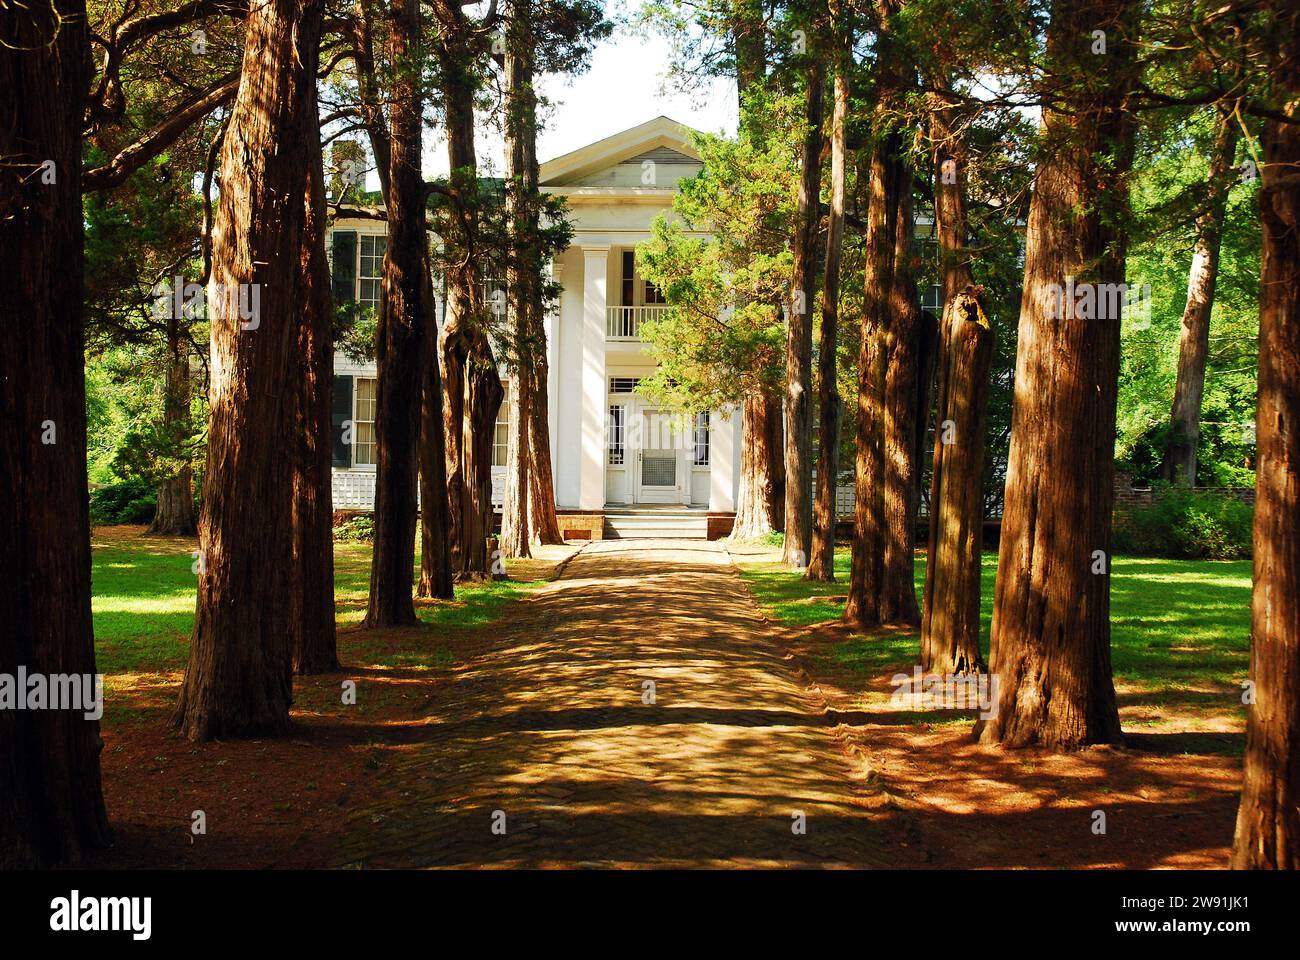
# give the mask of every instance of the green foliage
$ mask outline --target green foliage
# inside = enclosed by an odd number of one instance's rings
[[[86,257],[88,474],[92,482],[138,481],[153,486],[201,458],[202,437],[194,426],[203,421],[202,397],[190,402],[187,418],[185,393],[205,392],[178,386],[170,424],[165,412],[172,344],[185,365],[196,355],[195,345],[207,338],[207,320],[175,311],[176,284],[194,283],[200,278],[199,241],[203,217],[201,200],[193,187],[189,165],[201,151],[202,138],[191,132],[182,150],[166,153],[134,172],[123,185],[111,191],[87,193],[84,199]],[[92,161],[101,158],[94,148],[87,150]]]
[[[151,522],[156,508],[156,491],[153,485],[141,479],[131,479],[117,483],[100,486],[90,492],[90,513],[92,524],[137,524]]]
[[[346,542],[369,543],[373,542],[374,534],[374,519],[373,514],[365,513],[351,517],[334,528],[333,534],[335,542]]]
[[[378,324],[377,310],[369,308],[361,308],[355,303],[336,304],[335,311],[334,334],[337,348],[350,359],[357,362],[375,361],[376,356],[375,347]]]
[[[202,203],[185,170],[165,153],[132,174],[126,183],[112,191],[87,193],[84,198],[86,303],[88,350],[96,353],[120,344],[153,345],[166,338],[167,322],[154,307],[161,286],[174,286],[178,275],[185,282],[196,282],[202,269],[197,257],[203,220]],[[196,326],[196,337],[202,337],[204,321],[183,318],[183,326]],[[90,162],[103,158],[91,149]]]
[[[680,183],[671,217],[656,217],[650,240],[637,249],[638,270],[664,293],[670,309],[642,326],[641,335],[658,364],[655,375],[642,382],[641,391],[679,409],[699,411],[734,403],[753,390],[772,388],[783,377],[783,327],[777,307],[786,298],[792,267],[789,238],[797,201],[797,167],[801,122],[797,97],[771,97],[755,92],[745,104],[750,119],[736,139],[700,134],[693,141],[705,164],[700,174]],[[698,232],[712,231],[705,239]]]
[[[1121,507],[1114,534],[1115,548],[1118,552],[1172,558],[1228,560],[1251,557],[1253,507],[1230,495],[1211,491],[1196,491],[1183,487],[1158,487],[1149,505]]]
[[[1209,151],[1213,136],[1213,110],[1189,116],[1153,118],[1140,139],[1132,193],[1136,235],[1128,257],[1128,284],[1151,289],[1150,319],[1124,323],[1116,440],[1117,466],[1142,486],[1160,479],[1176,376],[1180,332],[1195,237],[1195,220],[1205,201]],[[1212,315],[1198,456],[1198,485],[1253,485],[1253,462],[1258,323],[1259,231],[1256,182],[1236,183],[1228,196],[1217,285]],[[1237,156],[1246,157],[1244,145]]]
[[[206,398],[198,395],[191,400],[190,417],[169,424],[164,421],[165,351],[159,352],[151,346],[126,345],[87,357],[87,446],[89,479],[92,483],[111,484],[132,479],[150,485],[177,475],[187,463],[196,474],[201,470],[205,454]]]

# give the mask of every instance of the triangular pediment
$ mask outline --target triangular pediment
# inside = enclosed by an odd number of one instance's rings
[[[672,182],[698,169],[701,160],[689,141],[691,129],[667,117],[661,116],[543,163],[539,170],[541,186],[603,185],[618,186],[628,179],[632,168],[639,172],[647,162],[666,165]]]

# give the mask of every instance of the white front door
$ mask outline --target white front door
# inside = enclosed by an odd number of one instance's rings
[[[676,432],[672,429],[670,416],[663,411],[642,408],[637,412],[640,419],[638,426],[639,448],[637,455],[637,503],[678,503],[682,498],[680,460]]]

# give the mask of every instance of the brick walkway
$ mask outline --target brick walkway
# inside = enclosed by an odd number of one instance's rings
[[[488,866],[867,866],[883,864],[875,821],[849,763],[817,706],[766,634],[767,628],[721,547],[706,542],[606,541],[593,543],[570,562],[559,579],[514,609],[498,645],[454,675],[451,688],[409,743],[401,744],[376,776],[379,800],[363,802],[350,819],[341,865],[369,867]],[[791,830],[796,810],[807,818],[804,835]],[[655,704],[644,704],[645,680],[654,682]]]

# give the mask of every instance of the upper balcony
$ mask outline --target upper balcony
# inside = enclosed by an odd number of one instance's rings
[[[669,308],[662,303],[651,305],[621,306],[607,306],[607,324],[606,328],[608,341],[640,342],[640,327],[644,321],[660,315]]]

